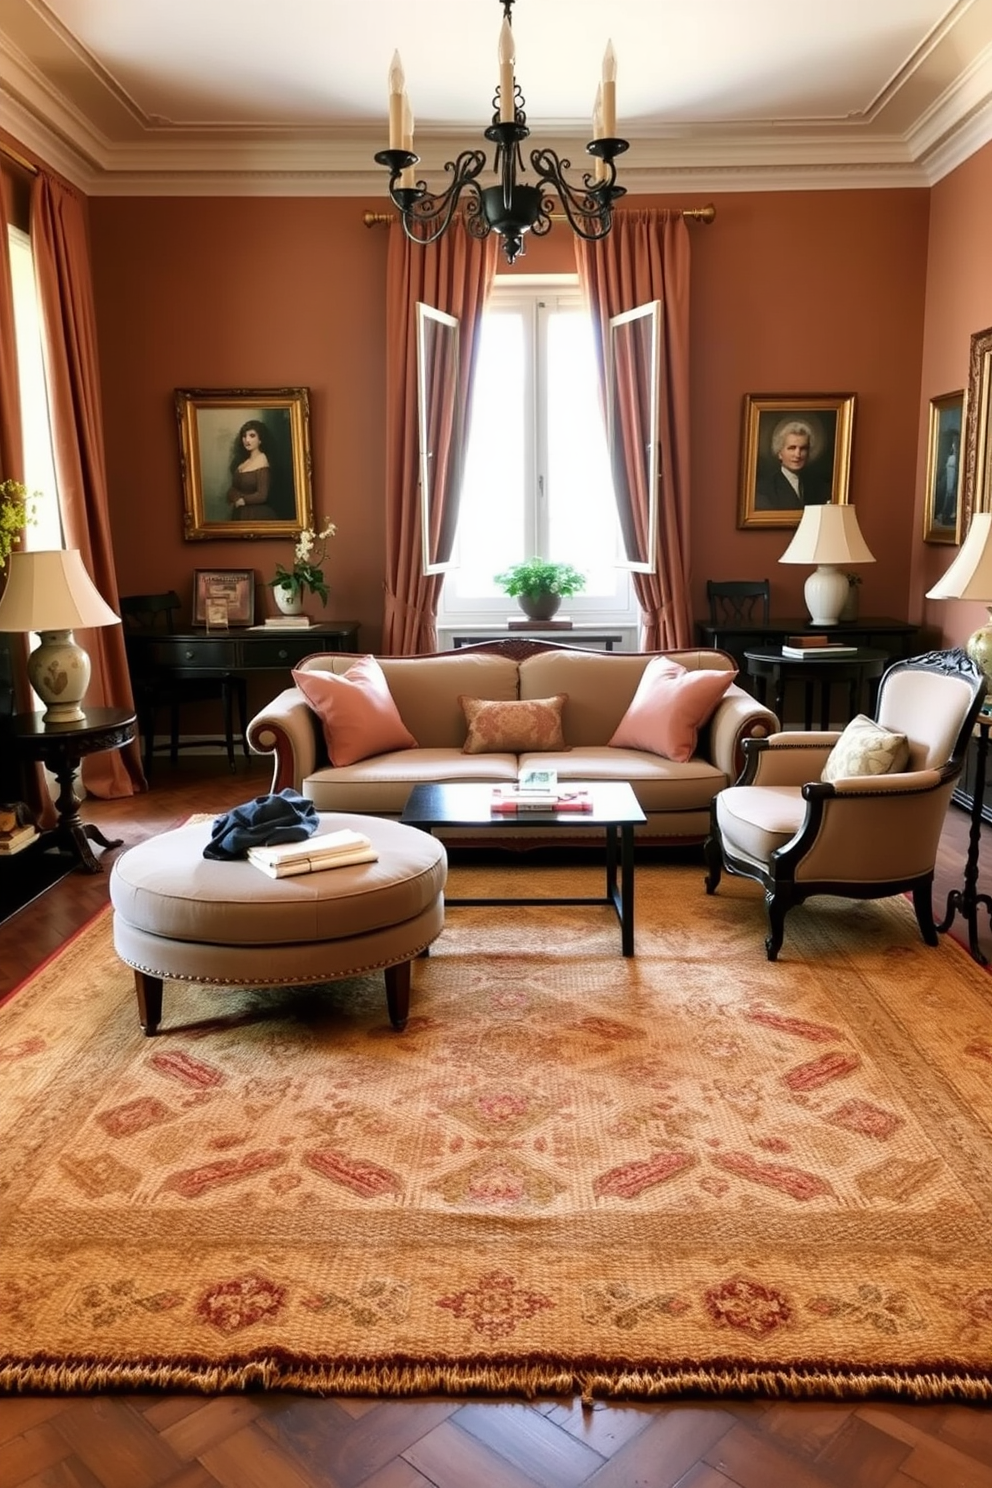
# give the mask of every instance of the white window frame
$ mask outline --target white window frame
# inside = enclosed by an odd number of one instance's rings
[[[515,601],[502,593],[491,597],[461,596],[454,592],[457,582],[457,566],[444,579],[438,606],[438,631],[451,630],[466,625],[500,625],[515,608]],[[530,305],[536,320],[539,301],[554,299],[583,304],[578,275],[512,275],[498,276],[489,301],[490,305]],[[638,626],[640,614],[629,572],[617,567],[615,596],[569,596],[563,605],[576,622],[612,628]],[[536,550],[541,479],[546,462],[539,419],[530,420],[527,433],[528,501],[530,528],[521,557],[526,557]],[[536,356],[527,374],[531,407],[538,394],[539,360]],[[479,417],[486,418],[486,410],[482,409]],[[454,561],[457,565],[457,538]]]
[[[36,282],[32,246],[28,233],[8,223],[8,242],[10,254],[25,480],[27,490],[40,496],[33,506],[34,520],[25,527],[24,548],[30,551],[57,549],[65,547],[53,449],[47,379],[45,374],[42,317]]]

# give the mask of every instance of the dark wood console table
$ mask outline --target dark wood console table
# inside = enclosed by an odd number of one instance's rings
[[[735,657],[742,676],[745,672],[745,651],[780,647],[789,634],[825,634],[838,642],[886,652],[893,660],[912,655],[916,651],[919,627],[908,622],[882,617],[843,622],[833,626],[816,626],[806,617],[734,625],[721,623],[699,622],[697,628],[701,644],[723,650]]]
[[[220,678],[266,671],[288,671],[309,655],[319,652],[357,652],[360,625],[355,620],[315,624],[305,629],[271,627],[191,630],[183,633],[130,632],[124,638],[132,677],[172,679],[185,678]],[[231,762],[234,756],[234,740],[231,719],[225,719],[225,742]],[[242,743],[248,720],[240,718]]]

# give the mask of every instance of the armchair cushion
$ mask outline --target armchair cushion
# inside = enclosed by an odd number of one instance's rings
[[[568,750],[562,731],[562,710],[568,695],[561,693],[547,698],[510,701],[480,699],[463,694],[459,696],[459,702],[465,714],[468,730],[462,752],[472,754],[535,751],[543,752]]]
[[[902,771],[909,760],[909,748],[906,734],[885,729],[865,715],[858,714],[846,727],[831,751],[822,770],[821,778],[825,783],[851,777],[879,775]]]
[[[374,755],[417,747],[417,741],[402,721],[379,663],[370,655],[359,658],[344,674],[300,668],[293,669],[293,679],[321,722],[330,762],[337,767],[350,765]]]
[[[643,750],[682,763],[691,759],[696,748],[699,728],[708,721],[737,675],[736,671],[703,669],[692,672],[663,656],[647,663],[630,706],[609,741],[610,746]]]

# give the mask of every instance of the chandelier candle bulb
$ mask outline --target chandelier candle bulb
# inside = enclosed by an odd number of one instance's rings
[[[607,44],[603,60],[601,91],[602,95],[602,137],[611,139],[616,136],[616,57],[611,39]]]
[[[598,140],[604,137],[602,103],[602,84],[598,84],[593,108],[592,121],[592,134],[593,140]],[[605,163],[598,155],[594,160],[594,180],[599,181],[605,180]]]
[[[498,53],[500,76],[500,121],[504,123],[513,123],[515,118],[514,79],[515,48],[511,25],[508,18],[504,18],[500,33]]]
[[[403,141],[403,108],[405,93],[405,78],[398,50],[394,52],[388,76],[389,86],[389,148],[397,150],[404,148]]]
[[[403,119],[401,148],[413,154],[414,118],[408,96],[404,90],[402,97],[402,109]],[[413,166],[407,166],[400,172],[400,188],[411,189],[415,188],[415,174]]]

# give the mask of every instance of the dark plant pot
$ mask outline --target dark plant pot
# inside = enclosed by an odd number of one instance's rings
[[[546,593],[532,596],[521,595],[517,597],[518,604],[523,613],[533,620],[547,620],[552,618],[559,609],[561,602],[561,595]]]

